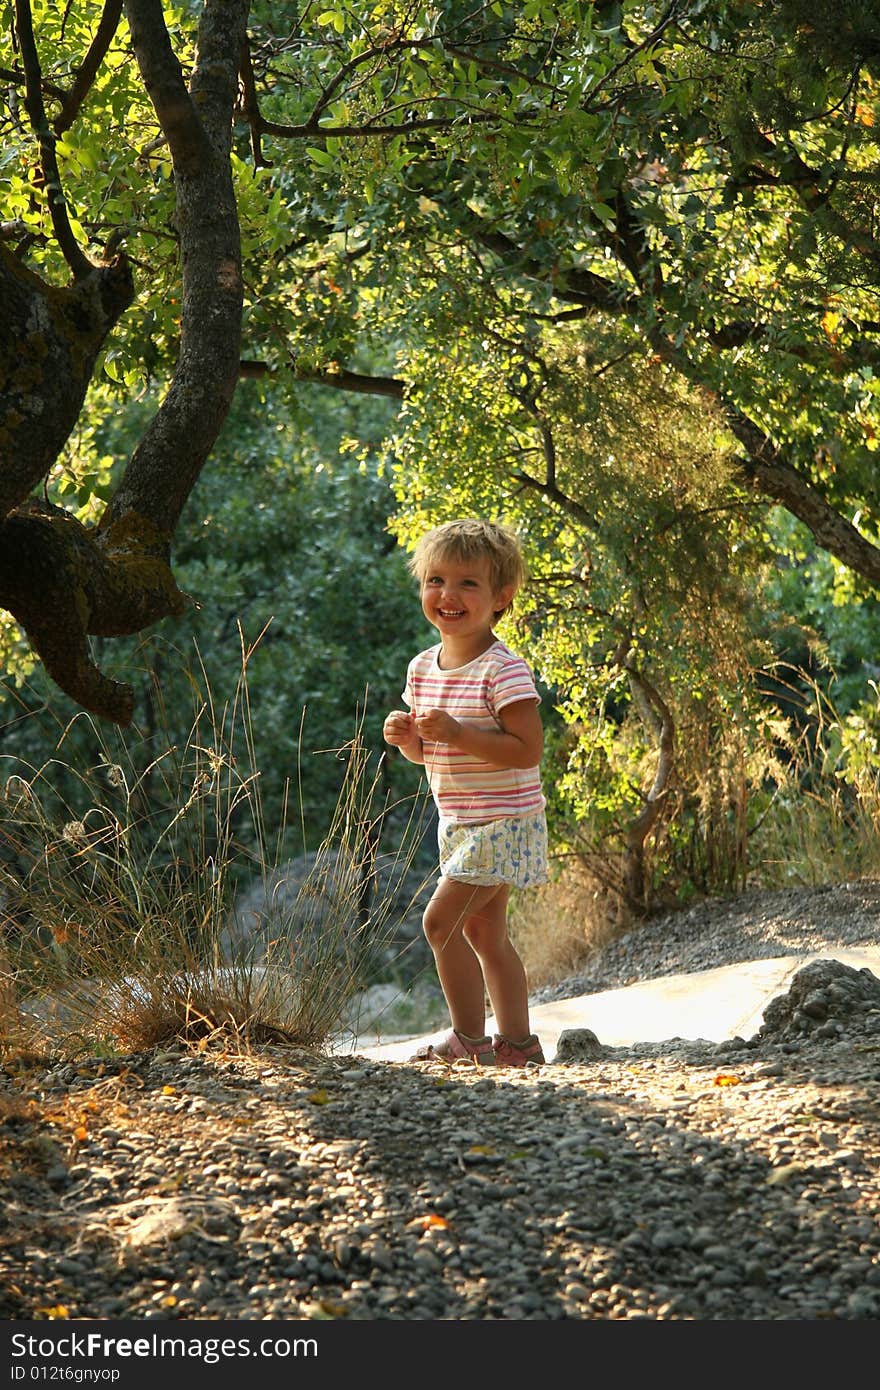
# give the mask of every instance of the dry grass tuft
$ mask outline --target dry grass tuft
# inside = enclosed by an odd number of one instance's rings
[[[272,1042],[317,1049],[325,1045],[354,993],[364,987],[378,954],[395,932],[389,897],[364,892],[376,875],[377,849],[385,816],[393,809],[383,804],[379,773],[357,730],[349,745],[332,751],[340,766],[341,790],[331,825],[293,902],[273,904],[241,939],[228,930],[238,884],[277,878],[284,828],[265,826],[254,755],[246,677],[251,652],[242,645],[242,664],[234,694],[222,708],[194,676],[193,687],[203,690],[185,748],[167,746],[140,768],[124,733],[92,727],[97,759],[84,770],[62,763],[65,730],[58,741],[58,757],[41,768],[28,767],[9,755],[0,760],[0,832],[4,847],[0,880],[0,1050],[107,1054],[142,1050],[178,1041],[199,1046],[227,1035],[235,1046]],[[411,868],[420,838],[422,801],[414,800],[399,852],[383,861],[383,884],[396,888]],[[315,931],[309,905],[318,900],[330,905]]]
[[[620,934],[630,920],[620,897],[597,879],[586,863],[576,858],[566,861],[557,876],[548,885],[514,896],[510,913],[510,935],[526,967],[530,991],[553,984],[583,969],[592,953]]]

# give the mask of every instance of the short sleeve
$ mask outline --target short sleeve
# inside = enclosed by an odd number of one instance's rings
[[[499,664],[492,676],[489,692],[490,707],[496,712],[513,703],[523,700],[531,699],[540,704],[541,700],[529,667],[521,658],[516,657],[511,660]]]
[[[415,705],[412,686],[412,663],[410,663],[407,672],[405,687],[401,693],[401,697],[403,701],[409,709],[414,709]]]

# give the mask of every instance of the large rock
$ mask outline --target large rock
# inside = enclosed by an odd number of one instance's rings
[[[854,1022],[862,1022],[871,1009],[880,1011],[880,980],[867,968],[857,970],[833,959],[822,959],[808,964],[795,973],[787,993],[772,1000],[763,1012],[763,1023],[757,1035],[760,1040],[783,1041],[799,1040],[814,1033],[821,1037],[832,1037]]]
[[[218,942],[223,960],[253,963],[277,955],[310,959],[334,957],[345,961],[365,982],[388,978],[410,982],[432,964],[432,957],[422,932],[421,917],[434,886],[434,872],[427,875],[419,868],[403,868],[395,855],[379,855],[373,867],[361,865],[339,850],[319,851],[291,859],[265,879],[257,880],[239,895]]]
[[[579,1063],[593,1061],[605,1055],[605,1049],[593,1031],[587,1028],[566,1029],[559,1034],[556,1053],[553,1059],[554,1063]]]

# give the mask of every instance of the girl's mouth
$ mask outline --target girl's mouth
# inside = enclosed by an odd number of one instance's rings
[[[464,610],[447,610],[439,609],[438,611],[440,616],[445,619],[453,619],[465,616]]]

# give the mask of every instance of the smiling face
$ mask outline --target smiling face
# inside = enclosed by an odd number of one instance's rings
[[[491,640],[491,628],[496,616],[508,606],[513,596],[513,585],[497,590],[493,588],[488,556],[462,561],[440,556],[425,574],[421,588],[422,608],[427,619],[440,633],[445,643],[450,640],[458,649],[464,644],[474,645],[476,655]]]

